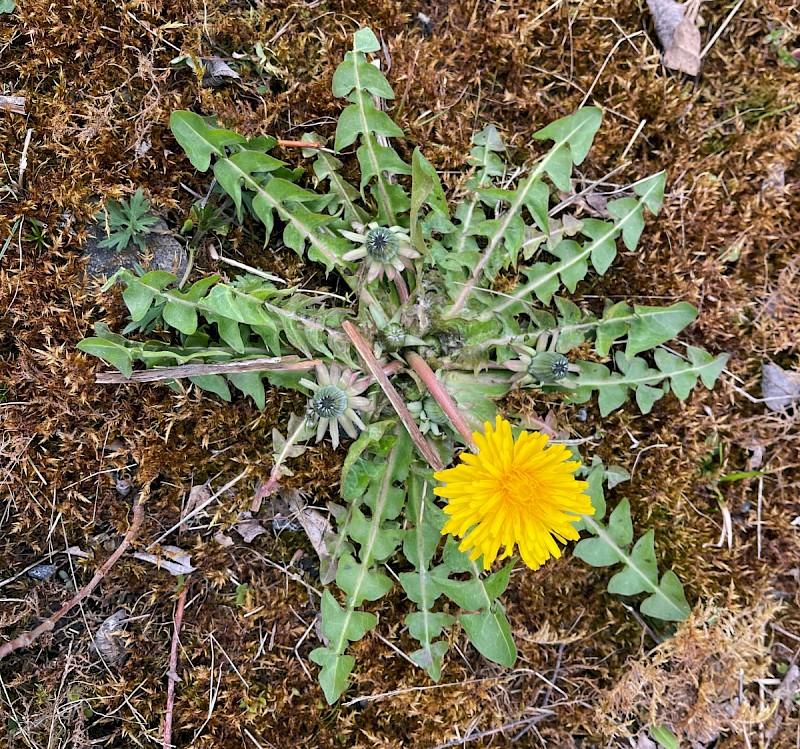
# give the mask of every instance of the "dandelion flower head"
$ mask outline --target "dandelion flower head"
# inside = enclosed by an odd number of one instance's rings
[[[478,454],[462,453],[460,465],[434,473],[435,478],[445,484],[434,490],[436,494],[449,500],[444,510],[450,516],[441,532],[461,538],[460,551],[470,551],[470,558],[475,560],[482,555],[484,568],[488,570],[496,558],[506,558],[512,554],[516,545],[525,564],[536,570],[551,557],[561,557],[561,549],[556,541],[578,540],[579,534],[572,524],[581,515],[592,515],[594,511],[590,499],[584,492],[588,484],[572,475],[580,465],[564,445],[547,446],[549,437],[540,433],[524,431],[514,440],[510,423],[498,416],[494,427],[486,421],[484,434],[477,432],[472,435],[479,449]]]

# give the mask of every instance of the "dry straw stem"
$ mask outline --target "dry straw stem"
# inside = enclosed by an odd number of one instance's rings
[[[132,372],[130,377],[126,377],[120,372],[111,371],[97,373],[96,382],[100,384],[121,384],[135,382],[154,382],[202,375],[257,371],[309,371],[322,361],[314,359],[306,360],[290,357],[265,357],[243,361],[236,361],[214,364],[187,364],[170,367],[164,367]]]
[[[26,101],[25,97],[0,95],[0,110],[6,111],[17,114],[25,114]]]
[[[478,449],[473,438],[471,429],[455,403],[428,364],[417,352],[410,352],[407,356],[408,363],[422,380],[445,414],[473,452],[477,453]]]
[[[132,504],[133,518],[128,530],[119,546],[99,569],[89,583],[55,613],[37,627],[0,646],[0,660],[16,650],[30,646],[34,642],[42,635],[54,629],[56,623],[72,609],[89,596],[113,566],[125,552],[138,533],[143,519],[143,507],[137,494]]]

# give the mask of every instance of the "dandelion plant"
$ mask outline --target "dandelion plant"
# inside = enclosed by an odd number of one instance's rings
[[[249,217],[261,224],[269,250],[283,246],[338,278],[350,292],[346,300],[278,286],[261,273],[246,273],[228,282],[214,274],[178,288],[178,279],[169,273],[120,270],[107,284],[121,283],[132,322],[121,336],[101,324],[79,347],[129,374],[137,361],[148,367],[214,362],[216,372],[188,378],[198,387],[226,400],[232,397],[230,385],[264,407],[264,379],[307,395],[307,407],[283,437],[276,428],[272,477],[278,482],[284,457],[298,454],[313,436],[347,452],[323,553],[320,645],[311,652],[326,699],[332,703],[347,689],[356,662],[347,648],[377,626],[376,614],[363,609],[399,587],[415,608],[403,622],[418,646],[409,657],[435,680],[440,677],[456,623],[484,657],[510,667],[517,652],[501,600],[519,551],[523,563],[535,570],[585,532],[575,554],[594,566],[623,565],[608,585],[613,594],[644,597],[641,612],[655,620],[679,620],[689,613],[682,584],[670,570],[659,577],[652,530],[636,540],[627,502],[621,502],[605,522],[605,493],[624,473],[545,435],[523,430],[499,413],[499,403],[511,390],[534,389],[580,404],[596,397],[603,417],[633,399],[644,414],[669,393],[685,400],[698,381],[711,388],[727,360],[691,346],[665,348],[698,314],[687,301],[660,308],[610,301],[598,315],[567,298],[588,278],[610,271],[620,246],[635,252],[648,217],[658,213],[664,195],[665,173],[648,176],[607,202],[606,218],[578,216],[557,194],[572,191],[572,170],[586,159],[602,119],[602,110],[590,106],[549,124],[535,135],[542,148],[527,162],[513,165],[498,130],[490,125],[473,136],[459,191],[446,195],[435,168],[417,148],[407,164],[391,143],[404,134],[379,104],[394,99],[390,83],[368,58],[381,48],[372,30],[362,29],[333,78],[333,94],[346,100],[331,148],[319,133],[304,135],[314,177],[271,154],[276,138],[246,138],[192,112],[174,112],[171,131],[198,171],[213,171],[215,193],[230,197],[236,222]],[[265,356],[288,363],[285,370],[243,371],[236,366]],[[351,185],[342,173],[342,158],[357,162],[361,181]],[[509,268],[520,280],[509,290]],[[142,340],[140,335],[159,329],[158,337]]]

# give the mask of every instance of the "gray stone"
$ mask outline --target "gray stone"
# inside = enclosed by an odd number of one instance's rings
[[[119,268],[124,267],[132,270],[137,263],[149,270],[164,270],[172,273],[181,278],[187,266],[187,257],[183,246],[174,236],[164,221],[159,219],[145,239],[147,251],[142,253],[133,241],[123,250],[118,252],[115,248],[97,246],[106,238],[105,225],[102,221],[95,225],[82,254],[89,259],[86,268],[87,278],[97,279],[111,277]]]

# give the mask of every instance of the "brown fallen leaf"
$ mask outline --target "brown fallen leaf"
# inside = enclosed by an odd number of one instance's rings
[[[186,504],[180,516],[181,520],[191,515],[194,510],[208,500],[211,496],[211,492],[207,483],[199,485],[194,485],[190,490]]]
[[[121,661],[125,655],[125,646],[123,640],[118,633],[123,630],[129,615],[126,610],[120,609],[110,616],[100,625],[92,643],[92,649],[99,653],[106,662],[113,665]]]
[[[297,491],[287,492],[288,503],[292,511],[292,518],[297,520],[302,526],[307,535],[312,546],[320,559],[320,567],[328,570],[335,565],[328,548],[327,537],[331,531],[330,523],[327,517],[314,508],[309,507]]]
[[[202,79],[202,87],[218,87],[235,80],[240,79],[240,75],[221,59],[216,57],[202,58],[202,62],[204,67]]]
[[[231,537],[220,531],[214,534],[213,539],[215,542],[224,548],[230,547],[234,545],[234,541]]]
[[[253,519],[251,512],[243,512],[238,515],[238,520],[234,527],[237,533],[241,536],[245,543],[251,543],[254,539],[263,534],[268,533],[268,530],[257,520]]]
[[[765,400],[765,405],[772,411],[780,412],[800,401],[800,373],[792,370],[785,370],[778,365],[768,364],[763,366],[762,375],[762,395]]]
[[[689,0],[683,4],[670,0],[646,0],[653,18],[656,32],[663,48],[662,61],[665,67],[694,76],[700,72],[701,35],[697,27],[697,20],[701,0]]]

